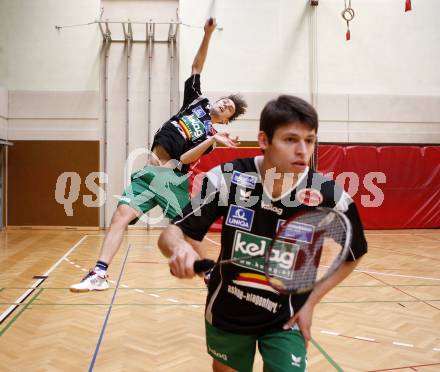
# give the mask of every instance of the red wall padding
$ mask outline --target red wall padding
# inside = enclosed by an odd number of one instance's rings
[[[440,228],[440,146],[357,146],[319,145],[319,171],[336,180],[346,191],[352,195],[358,207],[365,227],[369,229],[420,228]],[[219,148],[209,155],[203,157],[199,164],[194,168],[194,174],[206,171],[219,164],[241,157],[250,157],[262,154],[259,148],[243,148],[231,149]],[[199,189],[199,182],[195,181],[193,188],[194,193]],[[217,223],[213,225],[213,230],[217,231],[221,228],[221,224]]]

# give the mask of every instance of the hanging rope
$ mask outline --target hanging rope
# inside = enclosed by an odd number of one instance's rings
[[[342,15],[343,19],[347,22],[346,40],[349,41],[351,37],[350,31],[349,22],[352,21],[355,15],[355,13],[351,6],[351,0],[344,0],[345,9],[342,11]]]

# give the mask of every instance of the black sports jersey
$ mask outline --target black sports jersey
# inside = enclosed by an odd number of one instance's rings
[[[200,75],[196,74],[187,79],[185,83],[183,105],[179,112],[168,120],[156,133],[153,142],[152,149],[158,144],[162,145],[173,159],[179,160],[181,155],[199,144],[217,132],[212,126],[210,111],[210,103],[208,99],[202,96],[200,85]],[[190,166],[181,164],[181,172],[187,172]],[[213,147],[210,147],[205,153],[212,151]]]
[[[301,177],[294,188],[277,199],[272,199],[270,193],[266,191],[262,184],[257,164],[261,157],[241,159],[214,168],[206,174],[201,195],[184,209],[183,216],[175,219],[173,223],[180,227],[186,235],[196,240],[201,241],[212,223],[221,216],[224,217],[222,230],[220,259],[238,258],[244,256],[264,254],[279,226],[288,218],[300,210],[321,206],[338,209],[348,217],[352,225],[353,233],[351,252],[347,260],[355,260],[367,252],[367,246],[362,225],[355,205],[349,195],[331,180],[309,169]],[[280,294],[269,285],[264,274],[264,258],[257,258],[243,262],[215,266],[209,284],[206,308],[206,318],[209,323],[226,331],[241,333],[255,333],[276,327],[281,327],[307,300],[309,293],[293,296]]]

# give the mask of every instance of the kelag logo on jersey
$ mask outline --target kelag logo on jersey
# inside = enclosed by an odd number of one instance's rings
[[[179,123],[181,127],[184,131],[186,135],[186,138],[190,140],[195,140],[201,137],[205,134],[205,128],[202,122],[194,115],[189,115],[187,116],[183,116],[179,122]]]
[[[271,239],[240,231],[236,231],[233,246],[231,259],[240,259],[241,257],[247,257],[241,260],[233,264],[243,267],[265,273],[264,272],[264,257],[248,259],[248,257],[264,255],[270,244]],[[278,241],[272,249],[271,254],[271,267],[269,267],[269,273],[275,276],[280,277],[291,278],[293,274],[292,269],[294,262],[295,254],[298,249],[298,245],[287,242]]]
[[[192,110],[193,114],[194,112],[195,114],[198,118],[201,118],[206,115],[206,113],[201,106],[198,106]]]
[[[245,230],[250,231],[253,223],[254,211],[250,209],[233,205],[231,205],[228,212],[226,223],[226,225],[233,227],[237,227]]]
[[[284,238],[303,242],[307,243],[311,243],[313,239],[314,229],[312,225],[296,222],[289,223],[289,224],[281,234],[280,237]],[[285,222],[285,220],[279,219],[277,226],[277,232]]]
[[[257,183],[257,178],[254,176],[243,173],[236,171],[233,172],[233,173],[231,182],[239,186],[243,186],[243,187],[251,189],[255,189],[256,181]]]

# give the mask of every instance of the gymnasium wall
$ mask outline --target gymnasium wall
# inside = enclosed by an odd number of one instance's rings
[[[7,129],[8,120],[7,122],[8,115],[8,92],[6,88],[0,86],[0,139],[4,139],[6,140],[8,136]]]
[[[141,168],[145,164],[146,156],[142,152],[152,140],[154,134],[161,125],[179,109],[178,85],[178,61],[177,54],[173,60],[170,57],[170,46],[165,43],[154,43],[152,51],[151,66],[151,91],[148,93],[148,74],[149,52],[146,42],[133,43],[130,52],[129,72],[127,69],[127,49],[123,43],[114,42],[110,46],[108,53],[108,97],[107,126],[108,130],[107,159],[109,181],[107,187],[107,198],[105,212],[105,220],[107,225],[117,205],[118,200],[114,195],[121,195],[124,188],[124,169],[127,157],[126,145],[128,140],[128,154],[132,153],[135,168]],[[145,1],[129,1],[105,0],[100,3],[104,8],[103,19],[118,21],[130,20],[144,22],[152,19],[158,22],[169,22],[176,19],[177,0]],[[167,40],[169,28],[166,24],[155,26],[155,41]],[[146,25],[132,25],[134,40],[146,40]],[[112,36],[114,40],[124,40],[123,30],[120,24],[111,25]],[[153,220],[158,219],[162,215],[161,208],[157,207],[147,215]],[[127,120],[129,124],[129,135],[127,140],[126,132]],[[103,78],[101,74],[101,93],[104,92]],[[154,225],[164,226],[168,221],[163,221]],[[146,224],[140,220],[137,225],[142,227]],[[151,99],[149,111],[148,101],[149,97]],[[129,86],[127,86],[127,76],[129,76]],[[171,79],[172,71],[175,76]],[[127,110],[130,115],[127,119]],[[187,71],[191,71],[188,65]]]
[[[41,141],[15,141],[13,146],[9,147],[8,160],[8,175],[9,179],[8,188],[8,214],[7,218],[9,226],[70,226],[95,227],[99,225],[99,190],[97,182],[97,172],[99,172],[99,141]]]
[[[344,2],[339,0],[324,0],[315,8],[317,29],[315,38],[313,14],[308,1],[275,0],[271,1],[240,0],[215,1],[217,21],[224,29],[214,34],[203,78],[203,85],[209,95],[218,96],[230,91],[243,91],[250,105],[249,113],[241,120],[244,124],[231,127],[232,132],[245,140],[255,140],[259,113],[265,102],[281,93],[291,93],[312,101],[311,93],[316,92],[316,105],[321,119],[320,140],[327,142],[376,143],[440,143],[440,74],[437,61],[440,57],[440,35],[437,18],[439,7],[438,0],[413,2],[413,11],[404,13],[404,0],[359,0],[351,2],[356,14],[351,24],[351,41],[345,41],[346,24],[341,16]],[[180,47],[181,69],[190,64],[199,41],[199,29],[182,28]],[[209,11],[210,1],[196,0],[184,0],[180,3],[182,20],[202,23]],[[314,39],[317,43],[316,56],[312,56]]]
[[[10,140],[47,139],[51,140],[64,139],[98,140],[100,135],[99,108],[99,48],[101,41],[95,25],[81,28],[71,28],[64,32],[57,31],[54,25],[86,23],[96,18],[99,13],[99,0],[59,1],[43,0],[33,1],[3,1],[5,12],[7,35],[6,49],[7,47],[6,64],[7,72],[6,85],[9,91],[9,110],[8,131]]]
[[[0,0],[0,139],[7,139],[7,127],[8,105],[8,92],[6,83],[7,75],[7,66],[6,62],[7,48],[7,38],[6,15],[6,4],[4,0]]]
[[[6,51],[7,36],[6,9],[6,0],[0,0],[0,87],[5,86],[6,84],[7,73],[6,66],[6,61],[7,49]]]

